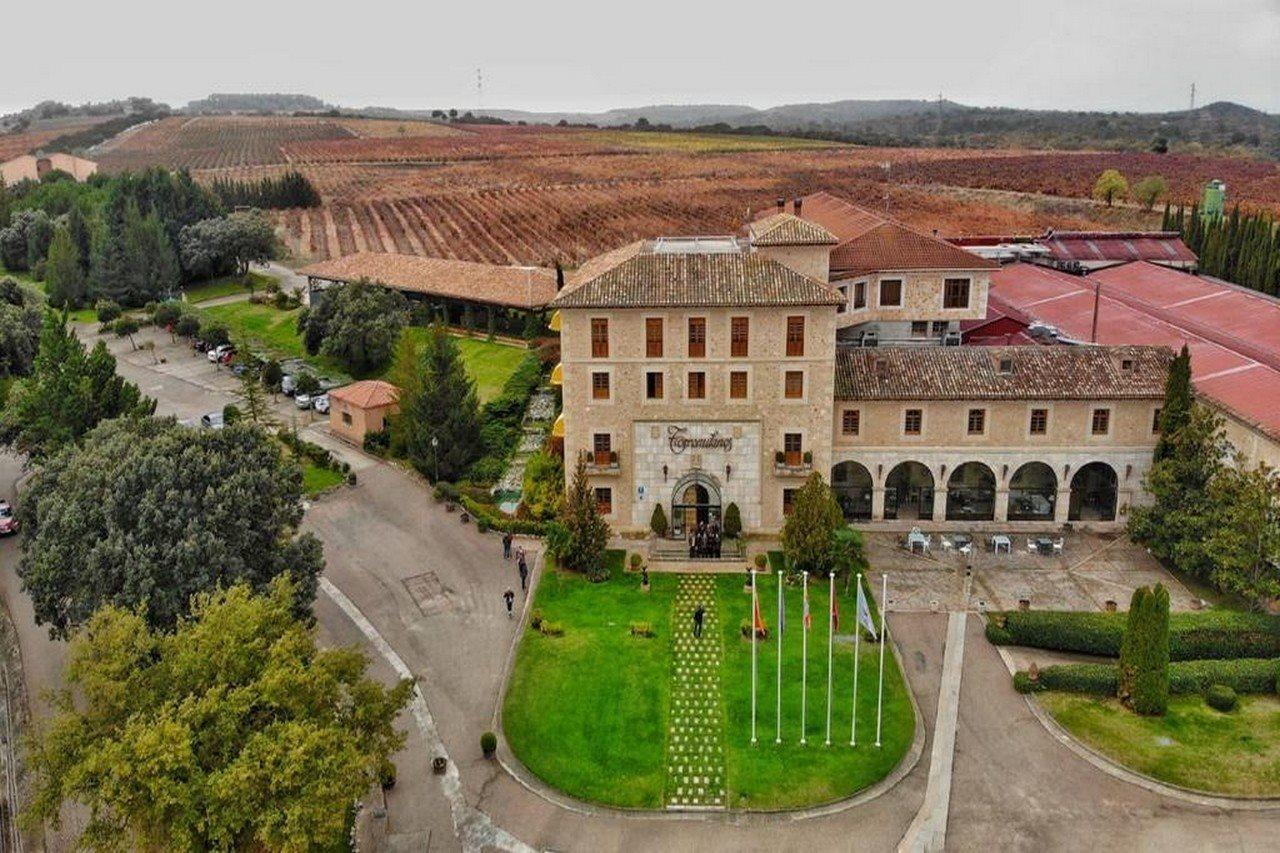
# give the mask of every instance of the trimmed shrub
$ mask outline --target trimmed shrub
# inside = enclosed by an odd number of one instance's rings
[[[1244,694],[1265,694],[1275,692],[1280,661],[1269,659],[1241,659],[1229,661],[1196,661],[1174,662],[1169,665],[1169,689],[1171,694],[1180,695],[1203,693],[1217,683]],[[1014,675],[1014,686],[1020,693],[1053,690],[1103,696],[1116,696],[1119,684],[1119,670],[1114,664],[1056,664],[1040,669],[1037,681],[1032,682],[1026,672],[1020,671]]]
[[[662,503],[657,503],[651,516],[650,527],[653,533],[659,537],[666,537],[669,527],[668,521]]]
[[[734,501],[728,504],[725,510],[723,522],[723,532],[725,537],[731,539],[737,538],[742,533],[742,522],[739,507]]]
[[[628,560],[631,572],[639,572],[643,563],[643,558],[641,554],[637,552],[632,552],[629,556]]]
[[[1206,702],[1210,707],[1222,712],[1227,713],[1235,710],[1238,704],[1238,695],[1231,687],[1220,684],[1213,684],[1205,693]]]
[[[630,635],[634,637],[647,638],[651,638],[655,636],[655,632],[650,622],[632,622],[629,627]]]
[[[546,620],[540,620],[538,629],[542,635],[550,637],[559,637],[564,635],[564,627],[559,623]]]
[[[990,614],[986,630],[987,639],[996,645],[1018,645],[1051,650],[1111,657],[1118,656],[1127,616],[1123,613],[1086,613],[1055,611],[1007,611]],[[1280,617],[1265,614],[1227,611],[1207,611],[1170,614],[1170,660],[1191,660],[1280,657]]]
[[[1128,622],[1120,648],[1118,698],[1136,712],[1143,715],[1163,715],[1167,709],[1169,692],[1169,596],[1162,584],[1157,583],[1154,587],[1139,587],[1134,591],[1128,616]]]
[[[110,322],[121,316],[122,310],[119,304],[109,299],[99,299],[95,304],[96,317],[99,322],[106,323]]]
[[[380,763],[378,773],[380,786],[384,791],[389,790],[395,786],[397,778],[397,769],[395,763],[389,759],[385,759]]]
[[[490,731],[486,731],[481,735],[480,744],[483,753],[486,758],[492,757],[496,753],[497,745],[497,738],[496,734]]]
[[[757,553],[754,559],[754,565],[757,570],[763,570],[766,566],[768,559],[767,555],[764,553]]]

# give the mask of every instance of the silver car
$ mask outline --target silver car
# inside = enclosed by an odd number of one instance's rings
[[[312,402],[312,406],[317,413],[326,414],[330,411],[330,402],[328,393],[323,393],[315,397]]]

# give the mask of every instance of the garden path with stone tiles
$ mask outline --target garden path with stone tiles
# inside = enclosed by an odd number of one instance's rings
[[[724,809],[726,801],[726,787],[720,692],[722,641],[717,615],[715,579],[710,575],[685,575],[680,576],[674,607],[671,705],[667,753],[666,806],[670,809]],[[693,613],[700,603],[705,609],[701,638],[694,637]]]

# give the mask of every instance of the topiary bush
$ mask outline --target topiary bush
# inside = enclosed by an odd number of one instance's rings
[[[1120,647],[1118,696],[1124,704],[1139,714],[1151,716],[1163,715],[1167,709],[1169,692],[1169,594],[1162,584],[1157,583],[1154,587],[1140,587],[1135,590],[1131,602],[1126,630]]]
[[[1231,687],[1221,684],[1214,684],[1209,687],[1205,694],[1206,703],[1211,707],[1221,712],[1227,713],[1235,710],[1238,704],[1238,695]]]
[[[738,505],[734,502],[730,502],[726,507],[723,520],[723,532],[725,537],[731,539],[737,538],[742,533],[742,523],[740,511]]]
[[[480,744],[483,755],[487,758],[492,758],[496,752],[497,746],[497,737],[495,733],[491,731],[486,731],[481,735]]]
[[[650,520],[650,527],[653,533],[659,537],[666,537],[669,527],[668,521],[662,503],[656,504]]]
[[[95,304],[95,308],[97,320],[102,323],[110,322],[121,316],[122,310],[119,304],[109,299],[99,299]]]

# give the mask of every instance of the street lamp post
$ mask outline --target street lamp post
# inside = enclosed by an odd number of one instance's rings
[[[439,444],[438,436],[432,436],[431,440],[431,444],[433,451],[433,458],[435,470],[435,482],[439,482],[438,446]]]

